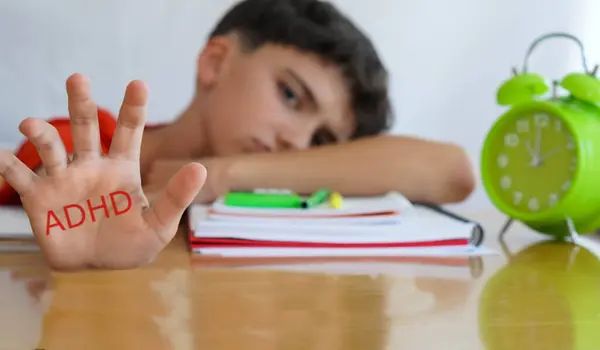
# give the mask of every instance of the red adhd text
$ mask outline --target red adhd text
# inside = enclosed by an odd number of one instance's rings
[[[56,213],[52,210],[48,211],[47,216],[46,235],[50,235],[51,228],[58,227],[64,232],[67,228],[75,228],[85,223],[88,218],[95,223],[102,215],[106,218],[113,216],[118,216],[124,214],[130,210],[132,206],[132,201],[131,197],[127,192],[121,191],[115,191],[106,196],[102,196],[97,200],[88,199],[84,205],[76,204],[71,204],[63,207],[63,213],[66,221],[62,223]],[[125,199],[127,203],[120,203],[121,208],[117,208],[117,200]],[[110,201],[110,206],[112,210],[109,209],[109,199]]]

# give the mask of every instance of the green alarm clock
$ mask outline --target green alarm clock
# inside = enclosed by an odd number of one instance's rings
[[[560,238],[572,237],[576,233],[591,233],[600,227],[600,81],[596,77],[597,66],[592,70],[588,70],[583,45],[576,37],[565,33],[550,33],[535,40],[528,50],[521,73],[513,68],[513,76],[502,84],[497,92],[497,104],[509,107],[495,122],[485,138],[481,155],[481,178],[486,192],[495,206],[509,218],[503,233],[513,220],[519,221],[538,232]],[[579,45],[584,71],[567,74],[562,80],[547,84],[542,76],[528,71],[527,62],[533,50],[542,40],[558,37],[573,39]],[[559,87],[566,92],[560,95]]]

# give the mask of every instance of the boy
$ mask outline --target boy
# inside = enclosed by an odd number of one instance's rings
[[[392,122],[388,95],[387,74],[369,40],[329,3],[312,0],[248,0],[235,5],[217,25],[197,61],[196,94],[182,114],[170,124],[146,129],[141,154],[141,167],[144,185],[150,193],[162,188],[173,174],[190,160],[197,160],[209,169],[208,180],[195,202],[210,202],[227,190],[242,190],[254,188],[286,188],[308,194],[319,187],[328,187],[349,195],[368,195],[397,190],[412,200],[440,203],[463,201],[474,188],[474,177],[467,157],[458,146],[403,137],[377,136],[388,129]],[[115,118],[107,111],[99,110],[102,134],[108,146]],[[55,121],[64,140],[70,138],[68,118]],[[5,187],[0,193],[0,202],[18,202],[18,196]],[[40,166],[35,152],[30,152],[31,166]]]
[[[67,81],[70,119],[51,119],[50,124],[37,120],[25,120],[19,129],[29,138],[14,155],[0,157],[0,172],[8,182],[0,191],[0,203],[23,204],[38,232],[47,232],[39,240],[52,240],[45,210],[64,203],[42,198],[31,189],[40,177],[60,187],[46,186],[49,193],[86,202],[87,196],[103,196],[102,191],[116,191],[125,186],[145,216],[119,222],[111,221],[110,228],[137,232],[132,237],[145,237],[149,228],[159,238],[143,257],[136,256],[123,260],[103,255],[94,242],[83,249],[80,241],[81,256],[64,261],[59,253],[64,247],[51,245],[47,258],[56,258],[55,267],[81,267],[84,260],[88,266],[130,267],[152,258],[170,239],[176,228],[176,220],[191,201],[208,203],[227,190],[245,190],[255,188],[285,188],[305,194],[325,186],[348,195],[371,195],[396,190],[413,200],[442,203],[464,200],[474,188],[474,178],[468,159],[458,146],[384,135],[393,121],[388,95],[387,73],[370,41],[331,4],[315,0],[245,0],[232,7],[215,28],[197,60],[196,94],[182,114],[171,123],[138,129],[145,119],[145,91],[142,83],[134,82],[128,87],[118,121],[107,111],[95,108],[85,78],[76,74]],[[120,238],[102,235],[99,228],[85,222],[79,229],[92,230],[103,237],[106,249]],[[166,189],[156,203],[151,206],[139,187],[142,183],[147,194]],[[105,171],[110,166],[117,175],[89,175],[92,170]],[[98,152],[111,153],[116,154],[105,163],[96,157]],[[136,240],[132,238],[130,249],[137,251]],[[34,169],[41,177],[28,174],[27,169]],[[67,167],[67,154],[76,159]],[[91,253],[98,261],[85,261]],[[64,169],[74,180],[66,181]],[[124,174],[134,177],[124,182]]]

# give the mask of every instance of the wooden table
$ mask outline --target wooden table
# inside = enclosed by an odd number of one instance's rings
[[[378,263],[336,263],[308,265],[215,267],[214,261],[194,259],[188,252],[183,231],[151,266],[132,271],[94,272],[48,275],[38,254],[0,255],[0,349],[93,350],[143,349],[288,350],[469,349],[600,349],[600,336],[591,335],[600,328],[600,261],[589,252],[569,245],[543,243],[543,237],[516,225],[505,238],[511,257],[503,254],[471,260],[464,266],[452,266],[448,263],[429,265]],[[470,214],[483,223],[487,234],[486,245],[500,250],[496,234],[503,224],[503,217],[495,212]],[[344,270],[371,269],[367,274],[350,274]]]

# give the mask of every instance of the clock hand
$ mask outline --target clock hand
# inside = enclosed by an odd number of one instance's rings
[[[535,152],[531,144],[530,140],[527,140],[525,144],[527,150],[529,155],[532,157],[536,156],[535,155]]]
[[[536,131],[535,144],[535,153],[538,159],[540,157],[541,151],[541,128],[538,123],[537,125],[536,123],[536,128],[535,133]]]
[[[563,147],[558,147],[554,149],[553,150],[548,152],[544,155],[540,156],[539,161],[540,159],[540,162],[547,159],[548,158],[558,153],[564,149]]]
[[[530,161],[529,165],[532,167],[539,167],[542,163],[542,159],[536,155],[533,155]]]
[[[529,140],[527,140],[525,144],[526,148],[531,159],[530,160],[529,165],[533,167],[536,167],[540,165],[541,161],[540,157],[537,155],[531,144]]]

